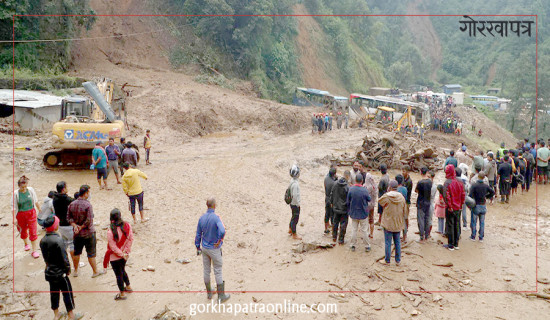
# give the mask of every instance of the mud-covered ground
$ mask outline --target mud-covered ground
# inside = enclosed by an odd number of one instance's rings
[[[337,303],[338,314],[251,314],[238,316],[251,318],[376,319],[409,319],[414,309],[420,313],[418,319],[485,318],[510,319],[543,319],[550,309],[546,300],[530,298],[520,293],[463,293],[459,291],[536,291],[536,256],[535,191],[513,197],[509,205],[493,204],[488,207],[485,243],[472,242],[463,237],[459,251],[449,252],[437,244],[444,239],[437,235],[427,244],[412,242],[404,250],[402,267],[385,267],[376,262],[383,254],[383,232],[376,229],[370,254],[359,250],[351,252],[347,246],[297,253],[293,251],[300,242],[291,240],[287,234],[290,209],[282,199],[289,180],[288,169],[295,160],[301,167],[302,209],[298,231],[305,242],[330,240],[323,233],[324,202],[323,179],[328,170],[328,157],[352,150],[359,145],[365,132],[357,129],[330,132],[324,136],[312,135],[307,129],[295,134],[282,136],[255,131],[239,131],[214,134],[180,143],[156,142],[151,159],[153,166],[139,166],[150,178],[144,182],[146,212],[152,219],[147,223],[134,225],[135,238],[128,271],[135,292],[124,302],[115,302],[116,284],[112,270],[100,278],[92,279],[89,264],[82,269],[78,278],[72,278],[77,308],[86,314],[86,319],[148,319],[166,306],[188,316],[190,304],[206,302],[205,293],[185,292],[203,290],[201,258],[196,257],[193,243],[197,220],[204,211],[206,197],[215,196],[218,202],[217,211],[228,230],[224,245],[224,276],[227,291],[232,291],[231,303],[243,302],[283,303],[284,299],[297,303]],[[48,291],[48,284],[44,279],[42,259],[35,260],[23,250],[22,240],[15,239],[14,266],[12,270],[12,226],[9,205],[12,181],[11,151],[5,147],[2,152],[0,239],[5,245],[0,248],[1,312],[32,308],[38,309],[12,318],[50,318],[49,295],[45,293],[12,294],[13,284],[16,291]],[[125,219],[131,221],[127,199],[118,184],[112,191],[99,191],[92,171],[47,171],[36,164],[41,148],[38,144],[34,150],[16,153],[16,160],[28,157],[27,161],[16,161],[16,177],[25,172],[41,199],[61,180],[67,181],[71,194],[82,184],[91,184],[100,257],[105,253],[108,212],[115,207],[123,209]],[[539,186],[538,278],[549,278],[548,238],[549,186]],[[416,210],[411,209],[410,240],[417,240]],[[16,144],[30,144],[38,138],[16,136]],[[424,292],[416,295],[386,292],[398,290]],[[366,293],[331,293],[327,291],[373,291]],[[179,264],[175,259],[191,259],[189,264]],[[141,271],[146,266],[155,266],[155,272]],[[550,286],[538,283],[539,293]],[[196,317],[207,319],[219,317],[211,314]],[[2,135],[3,142],[11,142],[11,136]],[[315,291],[315,293],[290,293],[286,291]],[[283,291],[278,293],[259,293],[253,291]],[[453,267],[434,266],[451,262]],[[169,291],[163,294],[138,291]],[[442,181],[441,171],[435,180]],[[413,181],[418,181],[418,175],[413,175]],[[432,291],[456,291],[446,293]]]

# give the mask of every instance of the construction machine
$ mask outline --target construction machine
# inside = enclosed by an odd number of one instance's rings
[[[109,80],[104,80],[98,85],[94,82],[84,82],[83,86],[87,93],[92,97],[93,101],[85,97],[79,96],[68,97],[62,101],[61,112],[61,121],[54,124],[52,129],[55,140],[52,146],[59,150],[48,152],[43,159],[44,165],[50,169],[81,169],[90,167],[92,151],[98,141],[103,147],[108,144],[109,138],[114,138],[116,143],[120,143],[120,138],[124,136],[125,124],[120,115],[122,108],[118,109],[119,113],[117,117],[110,104],[113,100],[114,83]]]

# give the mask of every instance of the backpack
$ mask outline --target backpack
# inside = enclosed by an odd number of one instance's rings
[[[284,199],[285,203],[290,205],[290,204],[292,201],[291,186],[289,185],[285,192]]]

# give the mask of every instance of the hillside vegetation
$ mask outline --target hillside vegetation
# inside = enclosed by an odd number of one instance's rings
[[[296,86],[316,87],[342,95],[352,92],[366,92],[371,86],[386,86],[406,88],[414,84],[432,87],[436,92],[444,83],[460,83],[468,94],[484,94],[489,86],[502,88],[500,96],[512,99],[509,111],[494,116],[499,123],[518,136],[534,136],[536,111],[535,90],[535,35],[518,37],[471,37],[459,30],[461,17],[422,17],[380,16],[374,17],[330,16],[339,15],[490,14],[538,14],[539,33],[539,110],[544,111],[550,98],[550,84],[542,80],[550,77],[550,42],[544,40],[550,28],[546,23],[550,3],[545,1],[510,0],[464,1],[451,4],[441,0],[389,1],[383,0],[167,0],[135,0],[146,13],[192,15],[187,17],[158,17],[157,22],[171,39],[162,43],[173,69],[194,73],[197,81],[233,88],[233,79],[249,80],[259,97],[290,103]],[[15,48],[15,65],[21,75],[33,73],[53,77],[64,73],[71,67],[71,43],[67,41],[56,42],[18,43]],[[15,27],[16,39],[53,39],[78,37],[93,25],[94,18],[68,17],[17,17]],[[2,39],[11,40],[12,14],[83,14],[94,13],[87,1],[65,0],[42,1],[38,0],[15,1],[0,2],[0,32]],[[11,43],[2,43],[0,47],[0,66],[4,77],[9,78],[12,61]],[[541,112],[539,120],[542,135],[550,135],[550,126],[545,125],[546,113]],[[534,17],[507,17],[508,20],[535,20]],[[212,17],[196,15],[233,15]]]

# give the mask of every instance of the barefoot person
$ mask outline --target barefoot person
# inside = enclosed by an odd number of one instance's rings
[[[125,173],[122,179],[122,185],[124,193],[129,197],[131,213],[135,224],[137,221],[135,215],[135,205],[137,200],[141,218],[141,223],[149,220],[148,218],[145,218],[144,213],[143,203],[144,193],[140,181],[140,177],[147,180],[147,175],[141,171],[135,168],[130,168],[128,163],[124,163],[123,168],[125,169]]]
[[[197,251],[197,255],[203,254],[203,271],[204,281],[207,291],[207,298],[212,299],[214,293],[211,288],[211,265],[213,268],[217,286],[218,302],[222,303],[226,301],[230,298],[230,294],[225,294],[225,282],[223,281],[222,268],[223,264],[222,257],[222,246],[226,231],[224,225],[219,216],[215,213],[216,201],[212,196],[206,201],[207,209],[206,213],[201,216],[198,222],[195,240],[195,244]]]
[[[77,278],[80,259],[80,257],[85,247],[89,263],[93,271],[92,278],[105,274],[105,269],[98,273],[96,262],[96,234],[93,222],[94,216],[92,206],[89,201],[90,195],[90,187],[87,185],[82,185],[79,192],[79,198],[71,203],[68,208],[67,220],[73,228],[74,234],[74,240],[73,238],[74,248],[73,265],[75,269],[73,276]]]
[[[108,169],[109,165],[107,161],[107,156],[104,149],[101,147],[101,143],[97,142],[95,147],[92,152],[92,163],[97,172],[97,179],[99,186],[100,190],[104,188],[108,190],[112,190],[107,186]],[[104,186],[102,186],[101,181],[103,179]]]
[[[117,184],[121,184],[120,179],[119,166],[118,161],[120,154],[121,156],[121,151],[118,146],[114,144],[114,138],[109,138],[109,144],[105,149],[107,156],[109,167],[112,168],[116,178],[117,182]]]
[[[388,192],[383,195],[379,200],[379,204],[384,207],[384,212],[381,224],[384,230],[385,244],[385,261],[386,265],[390,265],[391,253],[391,245],[393,240],[395,248],[395,261],[397,266],[399,266],[401,262],[401,245],[400,234],[405,226],[406,204],[406,199],[402,195],[402,194],[396,191],[398,185],[397,181],[393,180],[389,184]]]
[[[126,263],[130,254],[133,241],[133,233],[130,224],[123,221],[120,209],[114,208],[110,214],[110,228],[108,229],[107,236],[108,247],[104,257],[103,264],[104,269],[106,269],[110,261],[110,263],[115,274],[118,288],[120,292],[115,296],[115,300],[126,300],[127,296],[126,293],[132,292],[128,275],[125,269]]]
[[[299,220],[300,210],[300,190],[299,181],[300,169],[295,163],[290,170],[290,175],[292,179],[290,183],[291,200],[290,204],[292,215],[289,225],[289,234],[291,234],[293,239],[297,240],[301,240],[301,237],[297,236],[296,229]]]
[[[18,181],[18,189],[14,191],[12,198],[12,211],[15,216],[16,225],[21,237],[23,240],[25,245],[24,250],[28,251],[32,249],[31,254],[34,259],[39,258],[40,255],[37,251],[37,212],[36,207],[40,212],[40,205],[34,189],[32,187],[28,187],[28,183],[29,179],[25,176],[22,176]],[[29,245],[29,239],[31,243]]]
[[[54,313],[54,320],[60,319],[59,308],[60,293],[62,293],[65,306],[68,315],[68,319],[81,319],[82,315],[73,313],[75,306],[71,283],[68,277],[71,271],[69,260],[66,251],[64,241],[57,232],[60,222],[58,216],[51,216],[44,221],[44,225],[46,229],[46,235],[40,240],[40,246],[46,266],[45,271],[45,279],[49,282],[50,288],[50,293],[51,307]]]

